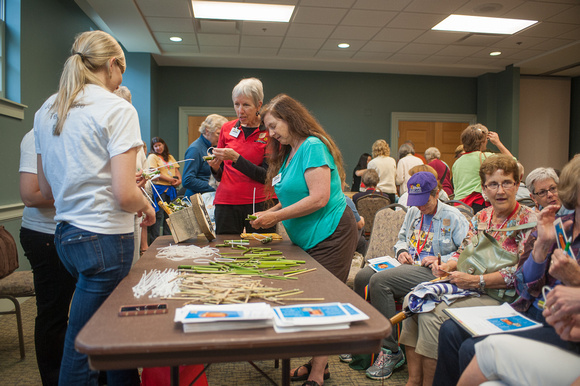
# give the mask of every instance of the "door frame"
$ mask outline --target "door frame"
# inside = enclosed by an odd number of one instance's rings
[[[473,114],[457,114],[435,113],[398,112],[392,112],[391,117],[391,132],[390,145],[392,154],[398,154],[399,121],[416,121],[439,122],[468,122],[471,124],[477,124],[477,115]]]
[[[188,142],[188,116],[206,116],[212,114],[218,114],[224,116],[235,116],[236,114],[233,107],[213,107],[191,106],[178,106],[178,124],[179,130],[178,134],[179,154],[179,159],[184,159],[185,153],[190,144]]]

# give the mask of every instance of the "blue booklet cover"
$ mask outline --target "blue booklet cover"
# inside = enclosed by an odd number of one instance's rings
[[[185,319],[196,319],[219,318],[225,318],[229,319],[234,318],[238,318],[242,317],[242,313],[238,311],[232,311],[216,309],[214,310],[190,311],[185,317]]]

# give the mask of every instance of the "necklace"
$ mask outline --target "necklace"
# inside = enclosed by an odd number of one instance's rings
[[[514,209],[510,214],[503,222],[500,226],[499,228],[494,228],[498,230],[491,236],[495,239],[498,234],[499,234],[499,229],[502,229],[506,226],[507,223],[511,218],[518,210],[520,206],[520,204],[516,202],[516,205]],[[494,215],[494,211],[492,208],[492,212],[488,223],[487,230],[488,232],[491,228],[491,222]]]

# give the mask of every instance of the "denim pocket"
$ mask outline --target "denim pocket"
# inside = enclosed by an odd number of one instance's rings
[[[77,272],[86,275],[93,275],[98,273],[105,269],[105,263],[101,244],[99,241],[99,236],[90,232],[79,230],[80,232],[73,232],[62,235],[61,244],[61,249],[64,253],[67,260],[75,266]]]

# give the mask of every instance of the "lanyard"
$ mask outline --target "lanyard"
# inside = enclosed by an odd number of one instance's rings
[[[500,229],[504,228],[507,223],[511,218],[517,211],[519,209],[520,205],[519,203],[516,203],[516,207],[514,209],[510,214],[503,222],[498,229]],[[494,213],[494,211],[492,208],[492,212],[490,217],[489,220],[487,229],[489,230],[491,227],[491,221],[493,217]],[[497,231],[491,236],[495,239],[499,232],[500,231]]]
[[[429,236],[430,231],[432,226],[433,218],[431,219],[428,230],[425,234],[425,237],[421,246],[421,242],[420,235],[424,216],[422,214],[421,219],[421,221],[419,227],[418,238],[416,250],[416,257],[418,261],[420,257],[420,254],[422,251],[424,247]]]

